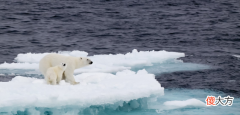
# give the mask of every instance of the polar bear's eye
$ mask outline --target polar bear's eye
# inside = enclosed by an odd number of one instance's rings
[[[64,67],[66,64],[63,64]]]
[[[82,59],[81,57],[80,59]]]

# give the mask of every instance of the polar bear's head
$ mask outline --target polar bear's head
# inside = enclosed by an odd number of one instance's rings
[[[89,59],[85,57],[79,57],[79,63],[78,68],[86,66],[93,64],[93,62]]]
[[[58,66],[64,71],[65,71],[67,67],[67,64],[66,63],[62,63]]]

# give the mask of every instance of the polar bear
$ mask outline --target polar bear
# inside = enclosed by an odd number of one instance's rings
[[[48,54],[41,59],[39,63],[39,68],[41,72],[44,76],[46,79],[46,73],[48,68],[56,66],[60,63],[65,63],[67,66],[65,71],[63,72],[62,79],[66,81],[67,82],[71,83],[73,85],[77,84],[80,82],[76,82],[73,75],[75,69],[76,69],[93,64],[93,62],[89,59],[85,57],[78,57],[66,56],[54,53],[50,53],[52,54]]]
[[[57,66],[51,67],[47,69],[46,75],[45,79],[48,85],[49,84],[54,85],[59,84],[62,79],[63,72],[64,72],[67,66],[65,63],[63,63]]]

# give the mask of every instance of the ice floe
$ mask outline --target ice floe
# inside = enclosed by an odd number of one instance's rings
[[[108,73],[85,73],[75,76],[76,81],[80,81],[80,85],[71,85],[63,81],[60,82],[60,85],[47,85],[44,80],[45,79],[40,79],[25,77],[18,76],[14,78],[9,82],[0,82],[0,112],[9,111],[9,107],[20,111],[22,108],[41,107],[46,107],[50,108],[52,107],[73,106],[77,106],[81,108],[88,107],[95,105],[113,104],[118,102],[125,101],[127,102],[132,100],[146,97],[150,97],[154,95],[159,96],[164,94],[164,89],[157,80],[156,82],[154,75],[148,73],[144,70],[140,70],[136,73],[130,70],[126,70],[121,72],[117,72],[116,75]],[[137,106],[137,104],[134,105]]]
[[[90,66],[89,66],[75,70],[75,73],[94,72],[105,72],[112,73],[124,70],[127,70],[135,67],[144,66],[151,66],[154,64],[158,64],[171,62],[178,63],[182,63],[182,61],[181,60],[177,60],[177,58],[183,57],[186,55],[183,53],[172,52],[162,51],[139,51],[139,53],[136,49],[131,52],[125,54],[121,54],[111,55],[113,54],[105,55],[100,55],[88,56],[94,63]],[[15,59],[16,63],[6,63],[0,64],[0,69],[33,69],[38,70],[38,64],[42,57],[50,53],[37,53],[39,54],[31,53],[27,53],[25,54],[18,54],[16,58]],[[88,55],[88,53],[83,51],[74,51],[70,52],[66,51],[58,52],[60,54],[68,56],[73,56],[77,57],[86,56]]]

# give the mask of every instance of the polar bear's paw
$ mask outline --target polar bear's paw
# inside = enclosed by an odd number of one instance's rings
[[[76,85],[81,83],[80,82],[73,82],[72,85]]]

